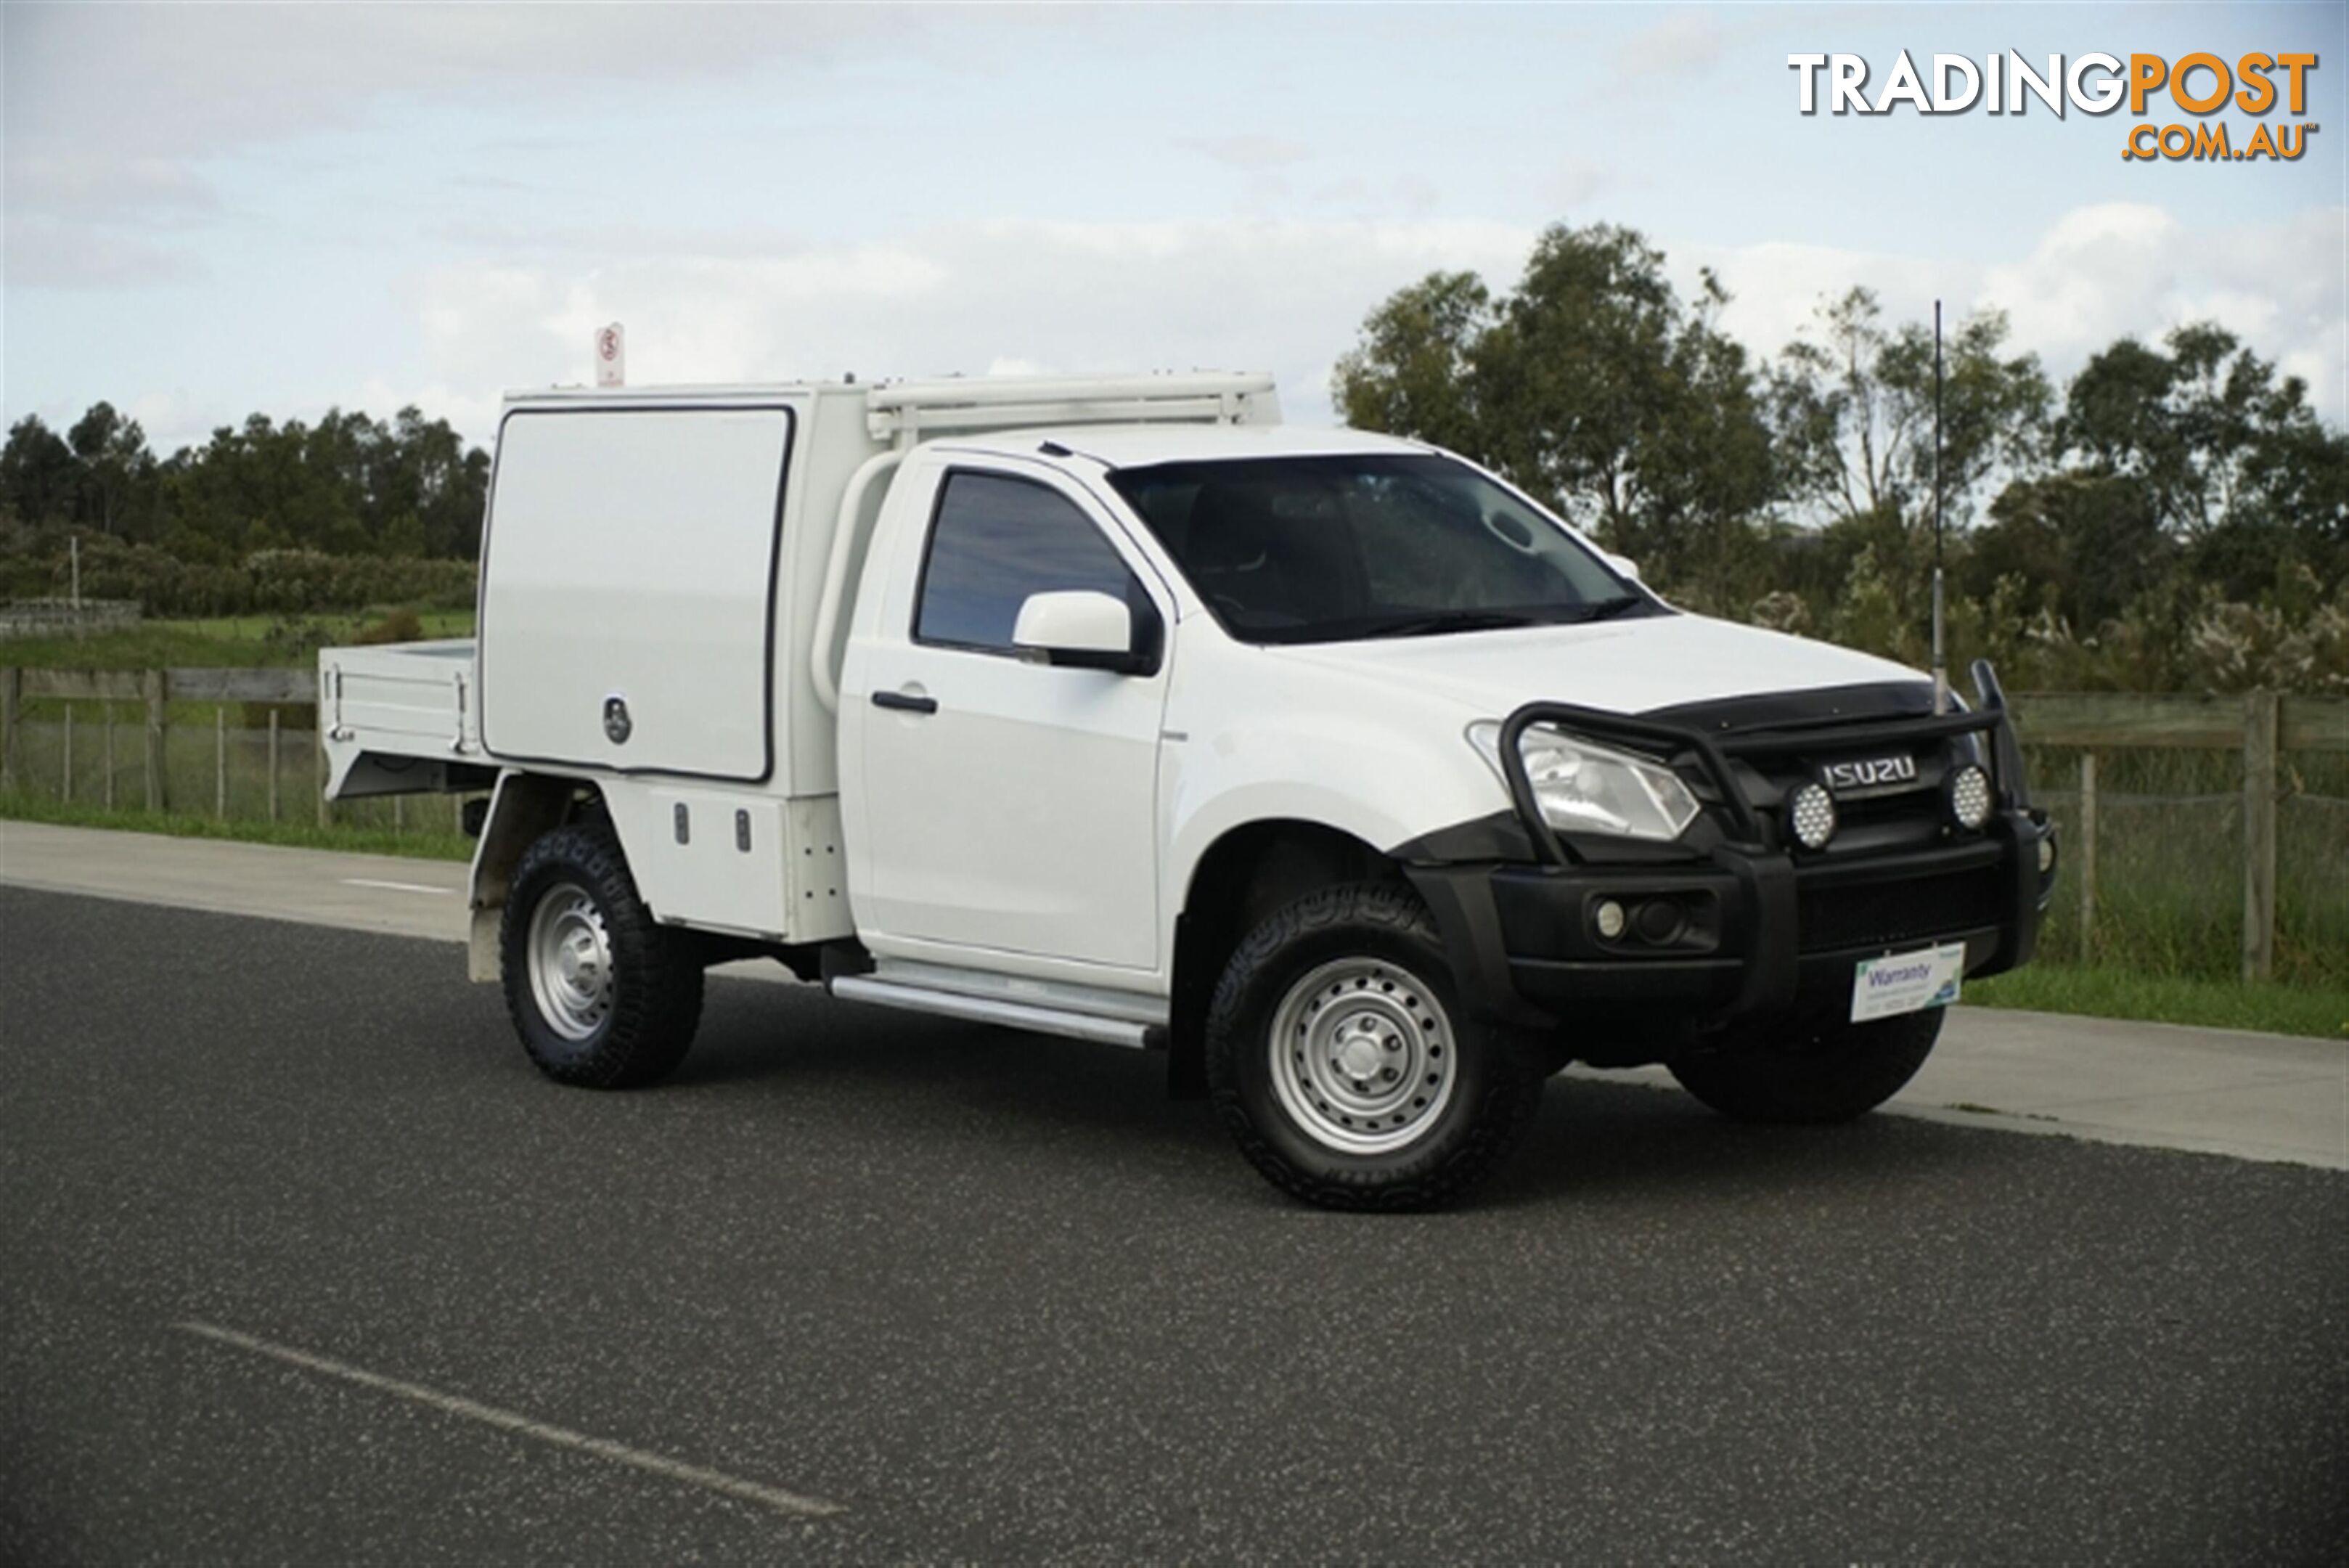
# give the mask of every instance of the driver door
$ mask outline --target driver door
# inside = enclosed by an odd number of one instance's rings
[[[1094,499],[1051,472],[975,459],[945,469],[924,537],[899,545],[921,552],[910,597],[900,588],[862,649],[860,676],[843,699],[864,705],[854,790],[862,802],[864,881],[856,898],[859,926],[905,955],[985,966],[990,954],[1013,953],[1145,971],[1157,966],[1157,754],[1167,683],[1164,655],[1140,675],[1050,665],[1012,646],[1019,607],[1032,593],[1088,588],[1121,598],[1140,626],[1171,623],[1164,591]]]

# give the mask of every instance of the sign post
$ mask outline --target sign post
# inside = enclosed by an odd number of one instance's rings
[[[595,337],[595,356],[596,367],[596,384],[600,387],[617,387],[625,385],[625,332],[622,324],[615,322],[597,329]]]

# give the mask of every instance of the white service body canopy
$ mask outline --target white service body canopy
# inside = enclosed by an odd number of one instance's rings
[[[771,707],[772,595],[792,413],[783,407],[582,407],[514,408],[502,426],[484,553],[481,656],[483,741],[500,759],[664,772],[749,783],[772,773]],[[606,731],[607,704],[625,703],[629,732],[617,742]]]

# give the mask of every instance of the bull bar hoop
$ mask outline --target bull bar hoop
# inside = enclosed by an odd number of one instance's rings
[[[1517,707],[1503,722],[1498,747],[1500,765],[1512,802],[1541,858],[1554,866],[1578,865],[1583,859],[1542,815],[1519,746],[1526,731],[1538,723],[1597,742],[1627,742],[1678,772],[1699,772],[1726,818],[1735,847],[1753,852],[1766,851],[1759,815],[1738,784],[1730,759],[1812,751],[1824,742],[1860,745],[1910,743],[1966,733],[1990,734],[1994,785],[2008,810],[2028,809],[2021,751],[2002,687],[1989,660],[1977,659],[1970,668],[1979,703],[1973,710],[1939,715],[1825,726],[1782,727],[1726,735],[1710,735],[1692,726],[1614,713],[1568,703],[1536,701]]]

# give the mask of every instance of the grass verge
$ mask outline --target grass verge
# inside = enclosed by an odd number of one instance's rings
[[[2040,964],[1965,985],[1964,1002],[1979,1005],[2265,1032],[2329,1039],[2349,1039],[2349,987],[2252,984],[2190,977],[2152,975],[2116,969]]]
[[[131,670],[174,668],[313,667],[318,646],[349,643],[364,628],[390,613],[387,607],[359,611],[336,611],[297,615],[150,620],[131,627],[82,636],[14,639],[0,642],[0,663],[30,669]],[[474,618],[471,609],[435,609],[418,612],[423,636],[432,639],[471,636]]]
[[[141,809],[109,808],[13,794],[0,797],[0,818],[63,826],[430,859],[465,861],[471,858],[474,840],[455,832],[419,830],[397,833],[384,829],[336,825],[322,828],[311,823],[224,820],[185,813],[150,814]]]
[[[2116,969],[2040,964],[1965,986],[1967,1004],[2265,1032],[2329,1039],[2349,1039],[2349,986],[2251,985],[2192,977],[2151,975]],[[456,861],[470,860],[473,840],[448,830],[404,832],[337,825],[322,829],[310,823],[219,820],[204,815],[71,805],[18,794],[0,797],[0,817],[57,825]]]

